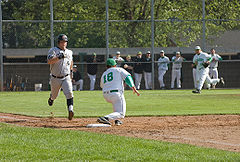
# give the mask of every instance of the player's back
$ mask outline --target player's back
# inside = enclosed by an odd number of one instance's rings
[[[125,79],[129,74],[127,71],[121,68],[116,67],[112,67],[112,68],[107,69],[103,74],[101,78],[101,86],[103,90],[103,91],[118,90],[124,90],[123,82]]]

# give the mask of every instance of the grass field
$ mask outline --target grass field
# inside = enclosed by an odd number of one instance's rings
[[[159,91],[141,91],[141,96],[132,95],[132,91],[126,91],[125,96],[127,104],[127,116],[141,116],[178,115],[201,114],[240,114],[239,104],[240,106],[240,90],[218,90],[202,91],[202,94],[192,94],[190,90],[171,90]],[[58,98],[57,98],[52,107],[48,107],[47,100],[49,96],[49,92],[2,92],[0,95],[0,112],[12,113],[36,116],[49,116],[52,110],[56,116],[62,117],[66,117],[67,114],[66,101],[62,92]],[[83,91],[74,93],[74,108],[76,117],[101,116],[112,112],[112,106],[104,100],[101,91]]]
[[[240,153],[231,152],[204,148],[183,144],[176,144],[157,141],[107,135],[77,131],[42,128],[31,128],[19,127],[6,124],[0,123],[0,160],[4,161],[40,161],[44,160],[51,161],[72,161],[87,160],[138,161],[233,161],[240,161]],[[239,104],[240,106],[240,90],[217,90],[203,91],[202,94],[192,94],[190,90],[169,90],[167,91],[141,91],[142,94],[139,98],[130,91],[125,91],[125,96],[127,103],[127,115],[130,116],[182,115],[199,114],[240,114]],[[33,116],[50,116],[50,110],[54,112],[55,116],[66,117],[67,113],[65,100],[62,93],[51,108],[46,103],[50,92],[2,92],[0,95],[0,112],[30,115]],[[75,92],[74,105],[75,112],[77,117],[101,116],[112,112],[112,107],[104,101],[101,91],[85,91],[81,92]]]

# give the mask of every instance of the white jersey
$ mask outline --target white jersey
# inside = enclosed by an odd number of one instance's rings
[[[222,57],[217,54],[213,54],[215,55],[211,55],[212,59],[213,59],[210,64],[210,68],[217,68],[218,66],[218,61],[223,59],[222,58]]]
[[[102,74],[102,75],[100,83],[101,89],[102,87],[103,92],[113,90],[117,90],[124,91],[124,84],[123,84],[126,77],[131,74],[126,71],[125,69],[118,67],[113,67],[108,69]]]
[[[202,52],[197,56],[197,61],[196,59],[197,63],[197,70],[200,70],[205,68],[203,65],[204,62],[208,61],[211,57],[212,56],[206,53]]]
[[[60,59],[55,63],[50,65],[50,70],[51,74],[57,76],[61,76],[70,75],[70,68],[72,60],[73,60],[72,55],[72,51],[67,49],[65,50],[63,50],[57,47],[54,47],[50,49],[48,53],[47,59],[50,59],[60,54],[60,53],[64,53],[65,57],[66,58]]]
[[[118,57],[118,59],[115,55],[113,58],[116,62],[117,63],[117,67],[120,67],[122,62],[126,61],[121,57]]]
[[[172,57],[173,66],[172,64],[172,69],[181,69],[182,67],[182,62],[185,60],[181,57],[178,57],[178,58],[175,56]]]
[[[168,57],[164,56],[165,57],[160,57],[158,60],[158,69],[164,70],[168,70],[168,65],[170,61]]]

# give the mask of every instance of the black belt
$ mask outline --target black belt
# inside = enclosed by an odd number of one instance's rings
[[[64,76],[58,76],[52,75],[52,77],[60,79],[67,77],[69,74],[68,74]]]
[[[103,92],[104,93],[108,93],[119,92],[118,90],[112,90]]]
[[[182,69],[180,68],[173,68],[176,70]]]

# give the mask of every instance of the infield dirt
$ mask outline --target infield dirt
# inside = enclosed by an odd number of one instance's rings
[[[71,122],[66,118],[51,118],[53,117],[46,118],[34,117],[19,115],[0,113],[0,122],[8,123],[17,125],[21,126],[38,127],[61,129],[67,129],[101,133],[132,137],[139,138],[149,139],[172,142],[177,143],[182,143],[205,147],[213,148],[237,152],[240,152],[240,115],[212,115],[190,116],[174,116],[152,117],[127,117],[123,120],[124,124],[120,126],[114,126],[106,128],[86,128],[86,125],[96,123],[97,118],[74,118]]]

